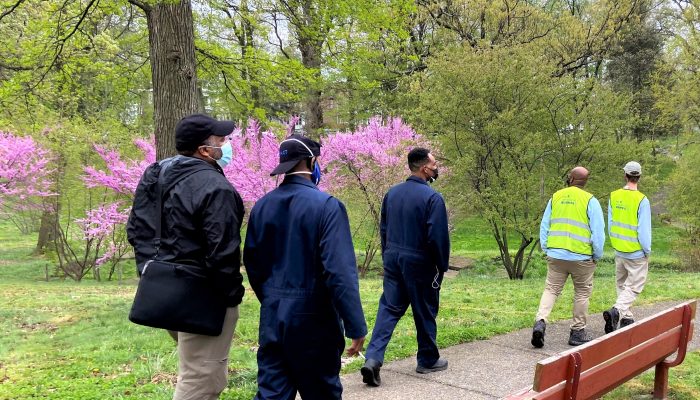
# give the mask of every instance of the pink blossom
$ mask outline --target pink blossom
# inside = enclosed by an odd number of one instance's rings
[[[53,170],[49,168],[52,158],[50,152],[35,142],[33,138],[17,136],[7,132],[0,132],[0,206],[5,206],[7,212],[10,212],[32,208],[34,203],[28,200],[34,197],[42,197],[54,195],[50,189]]]
[[[119,152],[95,145],[94,148],[104,161],[106,170],[98,169],[92,166],[86,167],[83,180],[88,188],[102,187],[112,190],[115,194],[132,198],[141,177],[146,168],[156,160],[154,136],[148,140],[136,139],[134,143],[144,156],[138,159],[124,160]],[[116,231],[123,230],[130,211],[130,202],[117,201],[112,203],[103,205],[87,212],[85,218],[77,219],[76,223],[81,227],[85,240],[98,239],[108,248],[104,254],[96,261],[96,265],[102,265],[116,255],[123,253],[124,248],[129,245],[123,240],[114,241]]]
[[[292,116],[286,125],[286,129],[287,135],[288,136],[292,135],[294,133],[296,125],[298,124],[301,118],[297,115],[293,116]]]
[[[254,203],[268,192],[276,187],[277,179],[270,176],[270,172],[276,167],[279,159],[278,152],[280,141],[272,131],[261,132],[260,126],[255,120],[251,119],[244,133],[239,129],[235,130],[230,138],[233,149],[233,162],[224,169],[225,175],[238,191],[244,201],[248,203]]]
[[[334,192],[347,187],[365,188],[382,197],[389,187],[402,181],[410,174],[406,160],[407,153],[412,148],[418,146],[427,146],[425,139],[399,118],[388,119],[385,124],[379,117],[371,118],[367,125],[359,127],[355,132],[341,132],[328,135],[323,141],[321,161],[325,168],[325,174],[324,179],[330,191]]]
[[[123,202],[116,202],[108,204],[104,204],[87,212],[85,218],[77,219],[75,221],[81,228],[84,239],[107,239],[112,236],[115,229],[126,223],[129,213],[129,208],[124,208]]]
[[[123,160],[119,152],[96,145],[93,146],[105,163],[107,171],[100,170],[91,166],[85,167],[85,175],[83,179],[88,188],[101,187],[109,188],[116,193],[133,197],[134,192],[143,173],[148,166],[156,160],[154,139],[152,136],[149,141],[138,139],[134,141],[135,145],[140,149],[144,157],[137,160]]]

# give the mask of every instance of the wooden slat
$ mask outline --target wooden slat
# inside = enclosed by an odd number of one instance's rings
[[[681,326],[683,314],[683,305],[690,304],[693,316],[695,315],[696,301],[681,304],[675,307],[644,319],[630,326],[594,340],[586,344],[548,358],[537,364],[533,386],[533,390],[541,392],[565,380],[568,366],[568,355],[574,352],[579,352],[583,360],[581,370],[585,371],[621,354],[626,351],[648,341],[653,338],[662,334],[672,328]],[[665,354],[655,354],[660,357]]]
[[[522,389],[517,392],[514,393],[503,398],[502,400],[524,400],[532,397],[533,393],[531,391],[531,387],[529,386],[527,387]]]

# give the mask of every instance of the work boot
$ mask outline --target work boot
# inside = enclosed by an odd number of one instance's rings
[[[623,328],[634,323],[635,322],[634,319],[630,318],[622,318],[620,321],[620,328]]]
[[[606,334],[610,333],[618,329],[618,322],[620,318],[618,310],[614,306],[608,310],[603,312],[603,317],[605,321],[605,327],[604,329]]]
[[[363,382],[368,385],[373,387],[377,387],[381,384],[380,369],[383,364],[378,361],[370,358],[366,359],[364,366],[361,369],[361,373],[363,378]]]
[[[442,358],[440,358],[430,367],[424,367],[420,365],[417,366],[416,371],[418,373],[424,374],[441,371],[446,370],[448,365],[448,361]]]
[[[571,330],[569,339],[568,344],[572,346],[578,346],[588,342],[592,340],[592,337],[586,333],[585,328],[580,330]]]
[[[544,339],[546,327],[546,322],[542,319],[535,323],[532,334],[531,343],[534,347],[538,348],[542,348],[544,344]]]

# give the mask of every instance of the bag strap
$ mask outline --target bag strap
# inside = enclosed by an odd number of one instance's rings
[[[176,184],[193,174],[202,171],[209,169],[207,168],[198,168],[185,174],[177,181],[173,183],[163,192],[163,177],[165,172],[175,159],[179,158],[181,156],[176,156],[164,160],[160,162],[161,167],[157,182],[157,194],[156,213],[157,217],[156,222],[155,236],[153,242],[155,249],[155,254],[153,258],[155,260],[158,258],[162,234],[162,208],[164,201],[163,196],[169,192]]]
[[[157,185],[157,189],[156,216],[157,216],[156,223],[155,236],[153,242],[155,248],[155,252],[154,259],[158,258],[161,241],[162,229],[162,205],[163,201],[162,190],[162,182],[165,170],[169,167],[171,163],[171,159],[167,159],[160,163],[161,168],[159,174],[156,185]]]

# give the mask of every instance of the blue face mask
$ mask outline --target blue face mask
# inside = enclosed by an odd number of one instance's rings
[[[311,174],[311,179],[314,184],[317,185],[320,183],[321,177],[321,170],[319,165],[317,161],[314,164],[314,168],[312,173]]]
[[[222,157],[216,160],[217,164],[222,168],[226,167],[232,160],[232,147],[230,141],[228,141],[220,148],[222,151]]]

